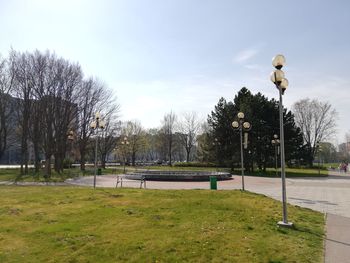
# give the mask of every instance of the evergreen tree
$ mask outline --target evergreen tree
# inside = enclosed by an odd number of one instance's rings
[[[216,139],[219,143],[218,159],[220,165],[239,166],[240,160],[240,145],[239,132],[234,130],[231,125],[236,118],[238,112],[242,111],[245,115],[245,120],[251,122],[252,128],[249,132],[248,147],[244,152],[245,158],[245,167],[248,171],[253,169],[253,162],[257,165],[260,170],[265,170],[267,166],[273,166],[274,160],[274,147],[271,143],[274,134],[279,135],[279,106],[277,101],[273,99],[270,100],[260,93],[254,95],[246,88],[242,88],[234,98],[233,102],[228,102],[223,98],[221,98],[215,108],[208,117],[208,122],[211,132],[210,136],[212,143]],[[286,155],[286,161],[291,164],[293,160],[298,160],[302,158],[303,150],[303,141],[300,129],[296,127],[293,114],[284,108],[284,120]],[[214,147],[211,147],[212,151],[216,151]]]

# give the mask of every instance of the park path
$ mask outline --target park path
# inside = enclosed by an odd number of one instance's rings
[[[326,227],[325,253],[325,263],[350,263],[350,218],[346,217],[338,216],[340,215],[327,214]]]

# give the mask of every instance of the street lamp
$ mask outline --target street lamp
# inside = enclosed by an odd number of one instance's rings
[[[281,168],[282,190],[283,215],[283,221],[278,222],[278,226],[292,227],[294,223],[288,222],[287,207],[286,187],[285,172],[285,154],[284,143],[283,108],[283,103],[282,96],[289,84],[287,79],[285,78],[284,73],[281,69],[284,65],[286,61],[284,55],[276,55],[272,60],[272,64],[276,69],[271,73],[270,78],[275,85],[279,92],[279,107],[280,129],[280,146]]]
[[[71,129],[68,133],[67,138],[70,143],[71,156],[70,156],[72,159],[72,163],[73,161],[73,147],[74,135],[74,131],[72,130]],[[69,176],[71,173],[71,168],[72,164],[70,161],[69,166]]]
[[[105,128],[105,122],[102,120],[99,112],[96,112],[94,120],[90,125],[90,127],[91,129],[96,131],[96,137],[95,154],[95,169],[94,178],[93,187],[96,188],[96,178],[97,174],[98,156],[98,130],[101,129],[101,130]]]
[[[243,192],[245,190],[244,183],[244,165],[243,146],[243,138],[242,134],[243,130],[247,132],[248,131],[251,129],[251,124],[248,122],[244,122],[244,113],[239,111],[237,115],[238,121],[233,121],[232,123],[232,127],[237,130],[238,129],[240,133],[240,145],[241,165],[241,170],[242,184],[242,188]],[[244,146],[245,150],[247,148],[248,138],[248,133],[245,133],[244,139],[245,139]]]
[[[128,138],[126,137],[125,136],[121,143],[123,147],[123,151],[124,163],[124,175],[126,171],[125,164],[126,166],[126,149],[129,144]]]
[[[271,140],[271,144],[274,146],[275,150],[275,168],[276,176],[278,176],[278,172],[277,171],[278,167],[278,163],[277,159],[279,151],[280,140],[278,139],[278,135],[276,134],[274,134],[273,138],[275,138]]]

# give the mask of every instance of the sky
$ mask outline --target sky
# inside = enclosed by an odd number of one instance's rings
[[[269,98],[278,98],[278,92],[269,78],[272,67],[271,60],[274,55],[283,54],[287,61],[284,71],[290,85],[284,96],[284,104],[289,110],[295,101],[305,98],[318,99],[332,104],[338,113],[336,143],[344,141],[344,134],[350,131],[349,111],[350,107],[350,76],[349,72],[350,50],[350,1],[302,0],[288,1],[228,0],[81,0],[0,0],[0,53],[5,58],[11,48],[18,51],[49,50],[73,62],[79,62],[86,76],[93,76],[102,80],[116,95],[121,108],[121,120],[140,120],[145,128],[159,127],[164,114],[172,111],[178,114],[195,111],[204,121],[222,96],[230,101],[242,87],[246,87],[254,93],[261,92]]]

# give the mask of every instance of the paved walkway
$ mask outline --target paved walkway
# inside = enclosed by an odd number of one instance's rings
[[[325,243],[325,263],[349,263],[350,261],[350,218],[331,214],[327,214],[326,233],[327,237]]]

